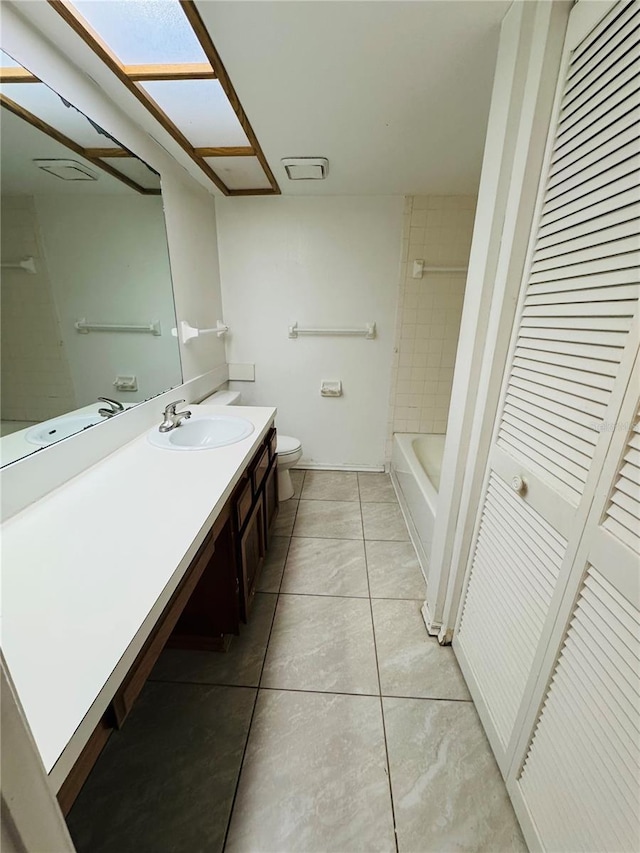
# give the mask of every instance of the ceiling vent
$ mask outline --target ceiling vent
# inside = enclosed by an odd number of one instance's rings
[[[322,180],[326,178],[328,174],[329,162],[326,158],[310,157],[305,157],[301,158],[282,158],[282,163],[290,180]]]
[[[99,177],[97,173],[81,162],[69,159],[37,159],[33,161],[38,168],[59,178],[66,181],[97,181]]]

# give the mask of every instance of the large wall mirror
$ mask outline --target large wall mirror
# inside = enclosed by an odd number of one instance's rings
[[[171,332],[176,322],[159,176],[105,131],[5,55],[1,54],[0,110],[1,224],[0,242],[1,278],[1,344],[0,459],[5,465],[82,430],[100,424],[117,413],[182,382],[178,342]]]

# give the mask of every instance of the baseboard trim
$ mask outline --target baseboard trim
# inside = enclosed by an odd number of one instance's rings
[[[373,473],[384,473],[385,469],[383,465],[374,466],[325,463],[315,463],[302,461],[292,469],[294,470],[307,470],[330,471],[335,471]]]

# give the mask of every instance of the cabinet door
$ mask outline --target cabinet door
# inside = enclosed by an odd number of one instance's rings
[[[637,851],[640,847],[640,820],[637,813],[640,800],[640,406],[638,382],[630,386],[605,465],[602,479],[611,489],[602,489],[592,507],[555,628],[540,668],[544,676],[537,685],[523,730],[520,746],[525,757],[514,765],[514,778],[510,784],[512,796],[531,825],[530,840],[546,850]]]
[[[636,3],[602,4],[603,18],[594,25],[584,17],[584,4],[578,3],[571,13],[540,196],[503,392],[501,412],[496,423],[463,604],[453,643],[502,771],[506,774],[515,756],[540,652],[547,644],[575,560],[590,508],[600,484],[604,462],[611,440],[611,424],[616,424],[637,351],[640,245],[638,212],[640,191],[637,133],[640,62],[632,47],[640,32],[640,4]]]
[[[229,640],[228,635],[239,633],[239,610],[237,574],[234,556],[231,518],[229,514],[226,521],[215,537],[215,549],[207,559],[206,566],[177,623],[170,640],[172,646],[198,649],[225,650]]]
[[[264,523],[263,519],[264,507],[264,499],[262,493],[257,500],[240,539],[240,551],[245,593],[245,611],[248,612],[255,590],[255,584],[263,563],[265,551]]]
[[[265,540],[267,547],[269,543],[274,521],[278,513],[279,506],[278,493],[277,459],[273,458],[272,462],[266,478],[264,487],[265,509]]]

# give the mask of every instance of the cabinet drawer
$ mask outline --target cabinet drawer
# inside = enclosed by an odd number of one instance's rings
[[[238,530],[242,529],[249,514],[253,503],[253,495],[254,493],[251,479],[248,479],[243,489],[241,490],[237,499],[236,507],[237,527]]]
[[[274,426],[269,432],[267,441],[269,448],[269,459],[272,460],[274,459],[277,453],[277,432]]]
[[[257,494],[261,487],[266,476],[269,466],[269,447],[265,446],[260,455],[253,470],[254,494]]]

